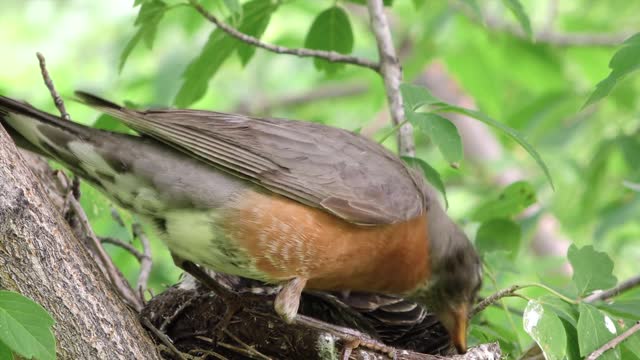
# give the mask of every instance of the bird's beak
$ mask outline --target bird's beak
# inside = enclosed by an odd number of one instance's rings
[[[452,342],[459,354],[463,354],[466,353],[467,347],[467,335],[468,313],[468,306],[465,304],[455,308],[451,308],[447,314],[443,314],[444,318],[440,319],[447,329]]]

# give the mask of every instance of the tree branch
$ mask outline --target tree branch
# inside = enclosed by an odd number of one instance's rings
[[[55,174],[45,165],[39,167],[46,168],[46,173],[37,174],[46,178],[47,191],[43,191],[43,186],[25,164],[24,158],[18,154],[10,138],[0,124],[0,288],[16,291],[38,302],[52,315],[56,322],[54,329],[57,343],[57,356],[61,359],[92,359],[97,358],[160,359],[153,343],[138,321],[135,313],[123,303],[80,241],[74,237],[68,226],[48,199],[47,192],[63,198],[55,188]],[[64,201],[55,201],[61,206]]]
[[[384,12],[384,5],[382,0],[367,0],[370,19],[371,27],[376,39],[380,60],[380,72],[383,78],[391,115],[392,122],[394,126],[398,126],[404,121],[405,117],[403,105],[403,100],[400,91],[400,85],[402,78],[401,68],[395,51],[387,18]],[[398,141],[398,151],[401,156],[415,156],[415,147],[413,135],[413,129],[411,124],[406,123],[399,128],[397,139]]]
[[[475,306],[469,314],[469,318],[471,318],[477,314],[504,297],[519,296],[514,293],[519,290],[523,288],[523,286],[517,285],[513,285],[513,286],[500,290],[495,293],[484,299]]]
[[[626,280],[620,283],[616,286],[610,289],[603,291],[594,293],[584,299],[584,302],[590,303],[601,300],[606,300],[610,298],[614,297],[630,289],[640,285],[640,275],[637,275]]]
[[[70,117],[65,108],[64,102],[56,90],[53,82],[50,76],[46,67],[46,60],[44,56],[39,52],[37,52],[36,55],[39,61],[39,63],[43,80],[49,91],[56,107],[59,111],[62,117],[66,120],[70,120]]]
[[[621,334],[611,340],[590,354],[585,360],[596,360],[608,350],[612,349],[631,336],[640,330],[640,320],[637,323]]]
[[[196,0],[188,0],[192,7],[207,19],[229,35],[239,40],[254,46],[276,53],[294,55],[300,57],[309,57],[320,58],[332,62],[346,63],[363,67],[379,72],[380,68],[379,64],[370,60],[354,56],[341,54],[333,51],[328,51],[303,48],[289,48],[282,46],[270,44],[263,42],[259,39],[239,31],[233,27],[225,23],[208,11]]]

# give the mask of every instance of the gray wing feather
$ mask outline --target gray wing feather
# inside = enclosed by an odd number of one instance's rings
[[[253,182],[269,190],[310,206],[321,208],[353,223],[370,225],[394,223],[407,220],[420,214],[425,210],[428,201],[422,176],[407,168],[401,160],[380,145],[368,139],[344,130],[313,123],[292,120],[256,118],[242,115],[196,110],[180,110],[174,109],[141,111],[129,110],[86,93],[77,93],[83,102],[120,119],[134,130],[161,141],[205,162]]]

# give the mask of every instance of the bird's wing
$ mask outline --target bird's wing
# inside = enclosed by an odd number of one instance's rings
[[[423,213],[428,202],[424,181],[418,173],[407,167],[394,155],[375,142],[347,131],[314,123],[279,119],[265,119],[239,115],[196,110],[179,110],[175,109],[140,111],[130,110],[86,93],[78,92],[78,97],[87,104],[120,119],[127,125],[144,135],[152,137],[207,163],[255,183],[269,190],[310,206],[321,208],[349,222],[365,225],[387,224],[404,221]]]

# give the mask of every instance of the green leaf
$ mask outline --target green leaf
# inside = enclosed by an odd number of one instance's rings
[[[426,2],[426,0],[413,0],[413,4],[416,9],[420,9]]]
[[[272,13],[277,9],[277,5],[273,5],[270,1],[256,0],[246,4],[244,9],[245,15],[242,20],[242,22],[238,29],[241,32],[259,39],[262,37],[270,21]],[[242,42],[237,42],[237,52],[243,66],[246,66],[255,53],[257,48],[255,46]]]
[[[640,298],[633,298],[631,299],[616,299],[610,303],[601,303],[597,304],[598,307],[607,312],[616,316],[636,320],[640,320]]]
[[[546,308],[551,310],[562,319],[567,321],[569,323],[574,327],[578,326],[577,325],[579,315],[576,307],[572,304],[568,303],[557,297],[548,295],[540,298],[537,300],[544,304]]]
[[[637,33],[625,41],[622,48],[617,51],[613,56],[609,64],[611,71],[607,77],[596,85],[596,88],[590,96],[583,107],[585,107],[598,101],[608,95],[619,81],[629,74],[640,68],[640,33]]]
[[[412,124],[420,131],[429,137],[438,148],[443,156],[454,168],[458,168],[458,163],[463,159],[463,148],[461,138],[457,128],[451,121],[439,115],[431,113],[420,113],[408,113],[407,117]]]
[[[346,0],[353,3],[355,3],[364,5],[366,4],[366,0]],[[383,0],[384,7],[385,6],[392,6],[393,2],[393,0]]]
[[[319,14],[313,22],[306,36],[305,43],[305,47],[318,50],[333,51],[344,54],[349,54],[353,50],[354,42],[353,34],[351,24],[348,15],[345,10],[338,6],[333,6]],[[322,59],[314,58],[315,67],[328,73],[335,72],[342,64],[331,63]]]
[[[225,5],[233,15],[242,16],[243,14],[243,9],[241,5],[238,0],[224,0]]]
[[[421,159],[407,156],[403,156],[402,158],[406,163],[415,168],[418,168],[422,170],[423,174],[429,183],[437,189],[443,196],[445,203],[445,205],[448,209],[448,202],[445,187],[439,173],[432,167],[428,163]]]
[[[235,49],[236,45],[232,38],[226,36],[223,32],[216,29],[210,35],[199,56],[194,59],[188,66],[183,75],[184,81],[174,100],[175,105],[179,107],[187,107],[202,97],[207,92],[209,82],[222,64]]]
[[[489,268],[492,273],[519,273],[521,269],[516,267],[513,261],[505,261],[505,259],[510,259],[511,253],[507,251],[503,250],[495,250],[493,251],[487,251],[482,254],[482,260],[485,266]]]
[[[584,296],[594,290],[611,288],[616,285],[617,281],[616,277],[612,273],[614,263],[606,253],[597,251],[590,245],[578,249],[573,243],[568,250],[568,259],[573,268],[573,281],[580,296]]]
[[[516,18],[522,28],[527,35],[529,39],[533,39],[533,34],[529,18],[519,0],[503,0],[503,2],[507,8],[511,11]]]
[[[453,112],[458,113],[477,119],[486,124],[501,130],[523,147],[535,160],[544,172],[552,188],[554,188],[553,180],[549,171],[546,165],[536,150],[526,141],[522,135],[515,130],[509,127],[478,111],[470,110],[447,104],[443,104],[436,110],[444,112]]]
[[[223,63],[236,49],[244,65],[249,61],[256,48],[246,49],[247,44],[229,36],[219,29],[215,29],[210,35],[200,54],[188,65],[183,75],[184,81],[174,100],[175,105],[179,107],[186,107],[203,97],[207,90],[209,82],[215,75]],[[258,37],[262,35],[265,30],[271,15],[277,7],[271,1],[255,0],[245,4],[243,8],[244,16],[238,30],[242,32],[246,32]]]
[[[524,330],[532,337],[542,350],[547,360],[563,360],[566,354],[567,339],[563,323],[555,313],[539,302],[535,300],[530,300],[525,309],[523,316],[523,322]]]
[[[438,103],[442,103],[442,101],[431,94],[425,87],[404,83],[400,84],[400,89],[403,100],[405,112],[407,114],[411,113],[422,106],[426,105],[430,105]]]
[[[592,305],[580,303],[579,308],[579,318],[577,327],[580,353],[581,356],[586,356],[597,349],[616,336],[617,330],[613,320]],[[619,349],[614,349],[604,353],[599,359],[603,360],[620,359],[620,354]]]
[[[51,328],[54,323],[53,319],[42,306],[18,293],[0,290],[0,342],[6,346],[13,352],[25,358],[34,358],[40,360],[55,359],[56,353],[55,339]]]
[[[13,360],[14,358],[12,352],[4,343],[0,342],[0,359],[5,360]]]
[[[476,221],[485,221],[494,218],[508,218],[520,213],[529,206],[536,202],[536,198],[535,191],[532,185],[525,181],[519,181],[511,184],[503,190],[497,199],[491,200],[483,204],[476,209],[472,217]]]
[[[622,347],[624,348],[632,354],[637,358],[640,359],[640,333],[636,333],[628,338],[622,343]],[[621,332],[627,331],[627,329],[635,324],[635,322],[625,321],[624,326],[621,330]],[[626,359],[625,357],[622,358]]]
[[[481,224],[476,233],[475,244],[478,250],[482,253],[504,250],[512,260],[516,257],[519,251],[521,242],[521,229],[520,225],[508,219],[493,219]]]
[[[152,0],[143,2],[136,19],[134,25],[139,27],[137,31],[124,48],[121,54],[120,59],[119,70],[122,70],[131,52],[142,38],[149,49],[152,48],[156,35],[159,22],[161,21],[167,9],[167,5],[163,1],[157,0]]]

